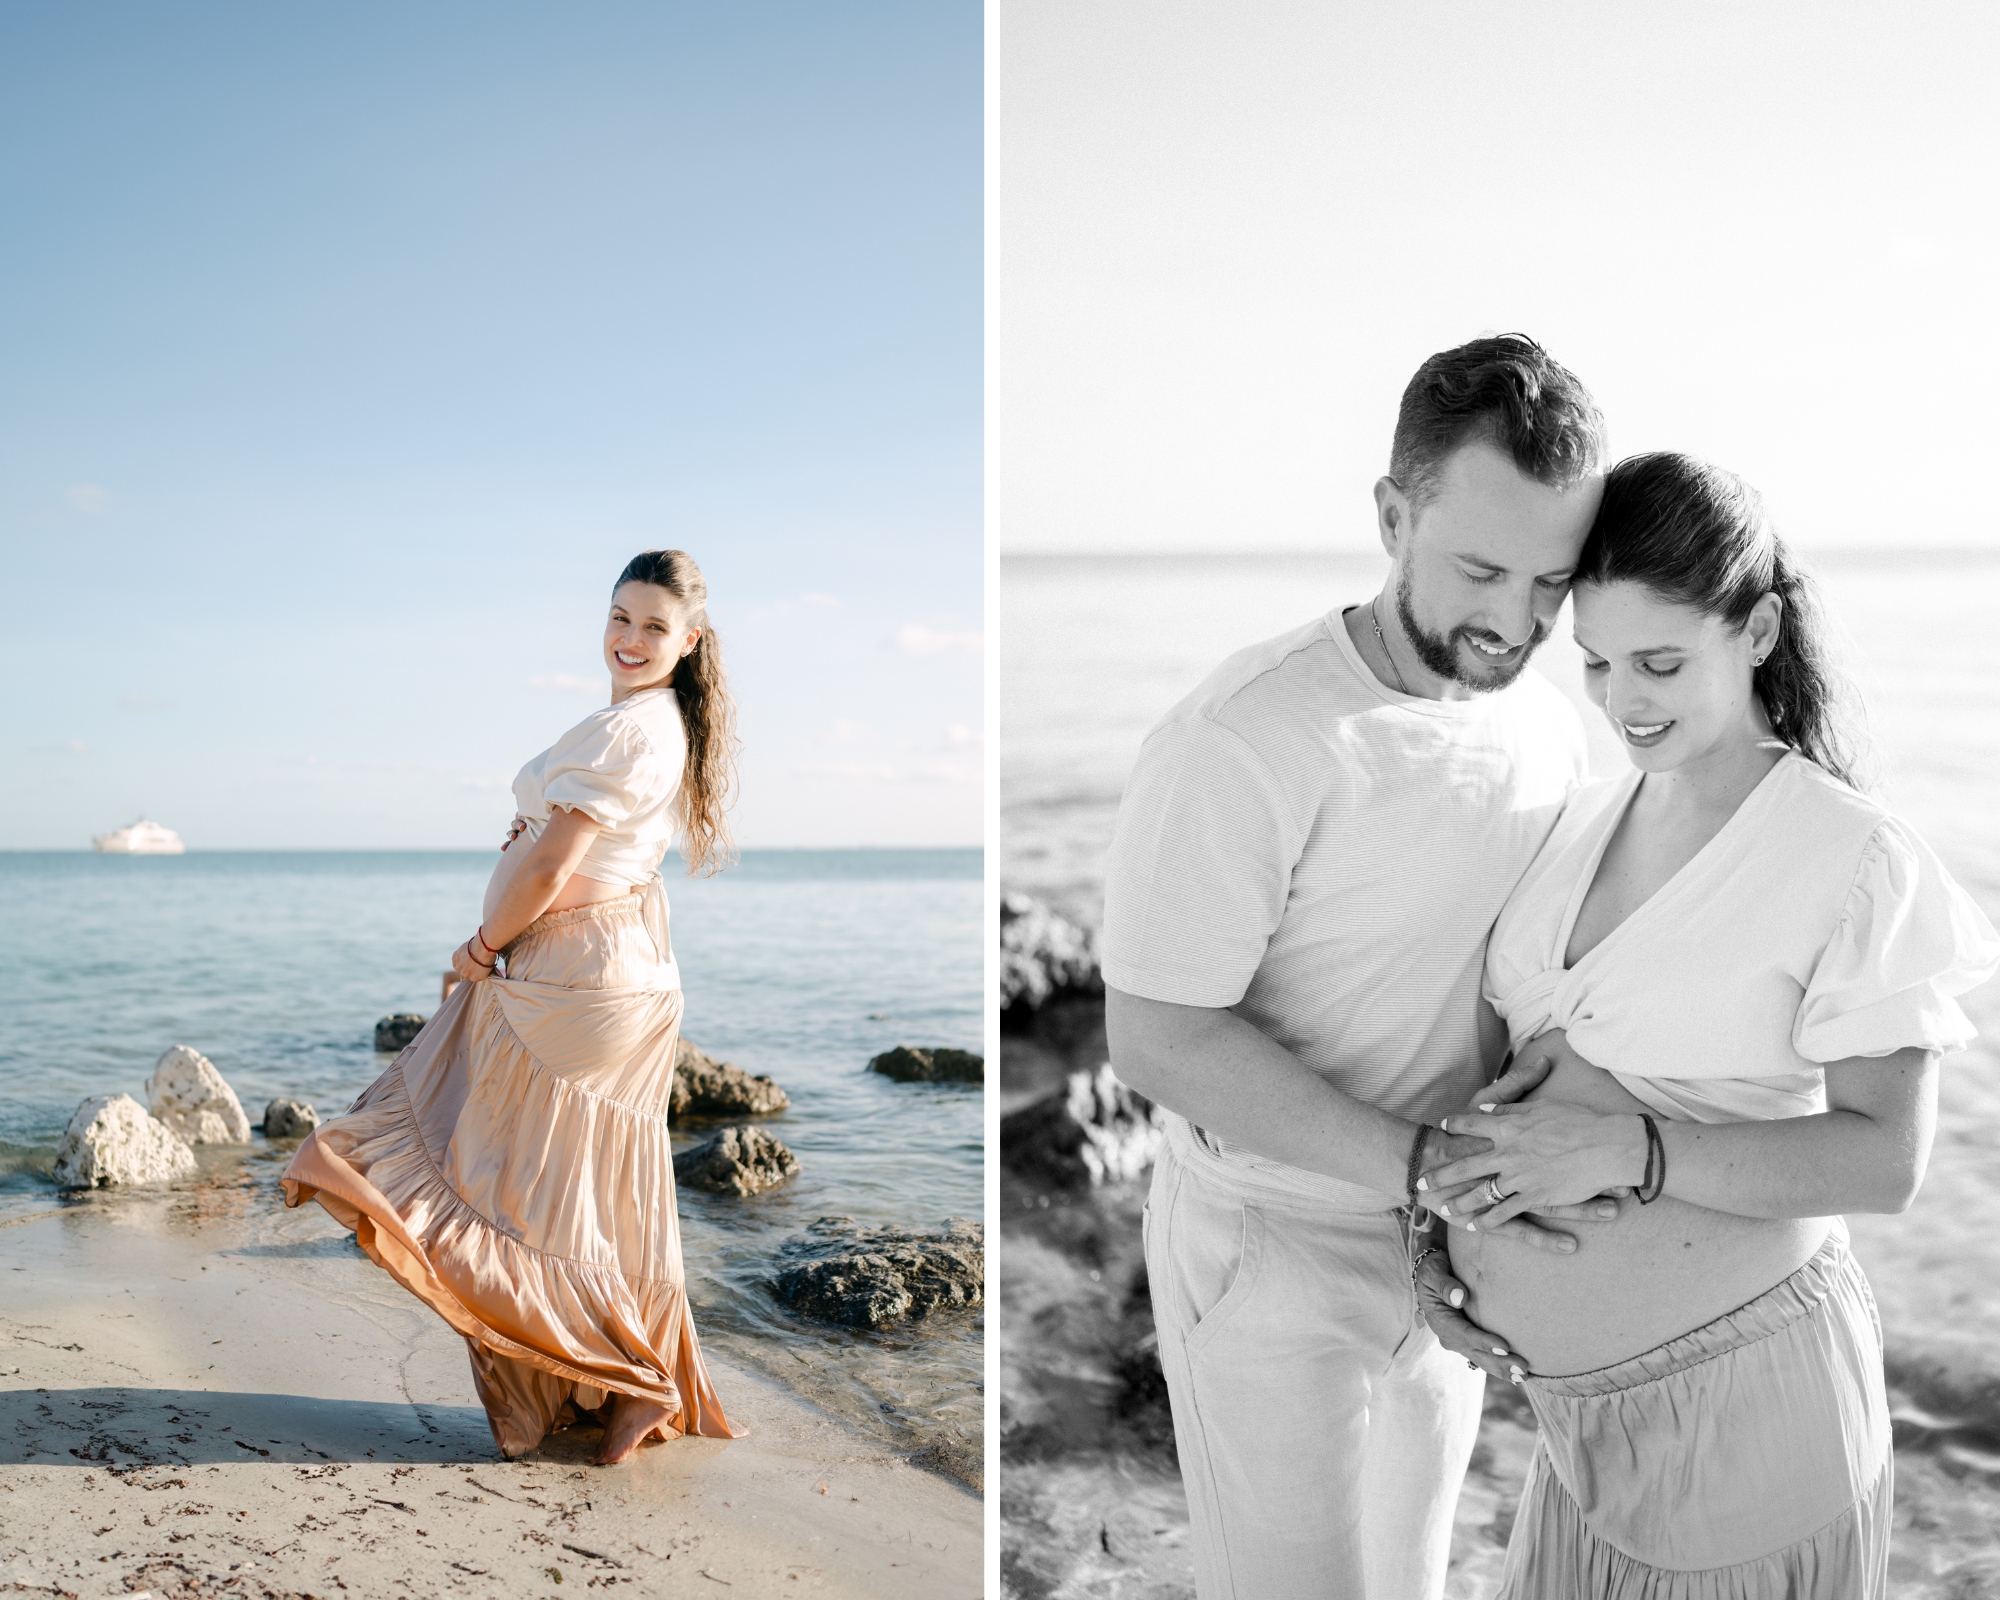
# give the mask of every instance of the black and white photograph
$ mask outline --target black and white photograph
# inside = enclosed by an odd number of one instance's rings
[[[1974,8],[1002,4],[994,283],[989,288],[990,489],[1000,550],[1000,1592],[1015,1599],[1927,1600],[2000,1594],[2000,1251],[1990,1225],[2000,1167],[2000,853],[1991,830],[2000,733],[1987,641],[2000,589],[2000,528],[1986,491],[1995,404],[1999,23]]]

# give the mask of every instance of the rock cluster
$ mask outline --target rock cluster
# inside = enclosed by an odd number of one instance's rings
[[[151,1113],[187,1143],[246,1143],[250,1137],[250,1123],[235,1093],[208,1058],[185,1045],[175,1045],[161,1055],[145,1085]]]
[[[302,1137],[319,1125],[320,1120],[313,1104],[293,1099],[279,1098],[268,1102],[261,1128],[267,1138],[282,1139]]]
[[[691,1188],[743,1196],[769,1189],[801,1171],[799,1160],[784,1144],[760,1128],[747,1127],[725,1127],[709,1138],[674,1157],[675,1182]]]
[[[128,1094],[87,1098],[75,1112],[59,1144],[55,1165],[57,1186],[68,1189],[162,1182],[193,1173],[197,1164],[186,1142],[164,1123],[151,1116]]]
[[[780,1268],[772,1284],[780,1300],[805,1317],[860,1328],[876,1328],[946,1310],[983,1304],[984,1270],[983,1224],[955,1217],[936,1229],[894,1225],[869,1228],[847,1217],[823,1217],[780,1247]]]
[[[1064,1088],[1003,1117],[1000,1129],[1002,1160],[1009,1171],[1063,1188],[1088,1187],[1138,1176],[1151,1164],[1165,1136],[1162,1115],[1153,1103],[1122,1085],[1107,1062],[1093,1071],[1071,1072]]]
[[[979,1054],[948,1047],[919,1048],[900,1045],[871,1059],[869,1069],[901,1082],[959,1082],[984,1084],[985,1059]]]
[[[771,1115],[789,1108],[788,1094],[766,1074],[751,1075],[731,1063],[717,1061],[683,1038],[678,1041],[669,1109],[669,1120],[676,1123],[691,1117],[730,1117]]]
[[[382,1053],[399,1053],[411,1043],[429,1019],[419,1014],[400,1013],[387,1016],[376,1022],[374,1033],[374,1049]]]
[[[999,941],[1001,962],[1000,987],[1003,1014],[1033,1012],[1057,997],[1102,997],[1103,990],[1095,939],[1089,930],[1062,913],[1027,896],[1010,893],[1002,897]]]

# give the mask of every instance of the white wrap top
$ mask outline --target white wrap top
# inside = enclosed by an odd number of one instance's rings
[[[1500,915],[1488,946],[1484,993],[1505,1020],[1516,1050],[1547,1029],[1562,1028],[1577,1051],[1662,1115],[1703,1122],[1773,1119],[1825,1110],[1822,1064],[1916,1047],[1945,1054],[1971,1042],[1976,1032],[1955,999],[2000,969],[2000,935],[1913,830],[1803,756],[1783,757],[1714,838],[1656,893],[1568,970],[1563,961],[1585,895],[1642,774],[1591,785],[1576,795]]]

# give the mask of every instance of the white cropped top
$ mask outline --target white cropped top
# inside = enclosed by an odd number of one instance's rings
[[[1774,767],[1712,840],[1654,895],[1566,971],[1563,960],[1577,916],[1607,845],[1643,775],[1592,785],[1577,794],[1501,913],[1489,942],[1484,993],[1505,1020],[1515,1049],[1547,1030],[1562,1027],[1577,1051],[1662,1115],[1701,1122],[1775,1119],[1825,1110],[1822,1064],[1916,1047],[1944,1054],[1969,1044],[1976,1033],[1955,999],[2000,969],[2000,935],[1919,837],[1872,801],[1793,752]]]
[[[654,879],[661,859],[679,825],[679,799],[686,758],[686,740],[676,694],[663,685],[592,713],[521,769],[512,787],[517,811],[526,822],[530,841],[538,837],[555,806],[579,811],[599,824],[600,831],[575,872],[603,882],[642,886]]]

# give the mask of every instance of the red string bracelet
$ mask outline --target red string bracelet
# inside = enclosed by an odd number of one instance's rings
[[[475,936],[483,949],[496,958],[500,955],[501,951],[487,944],[483,937],[483,923],[476,930]]]
[[[466,941],[465,948],[469,958],[477,965],[488,971],[496,970],[497,965],[497,957],[495,962],[480,962],[471,948],[473,941]],[[479,941],[483,944],[483,940]]]

